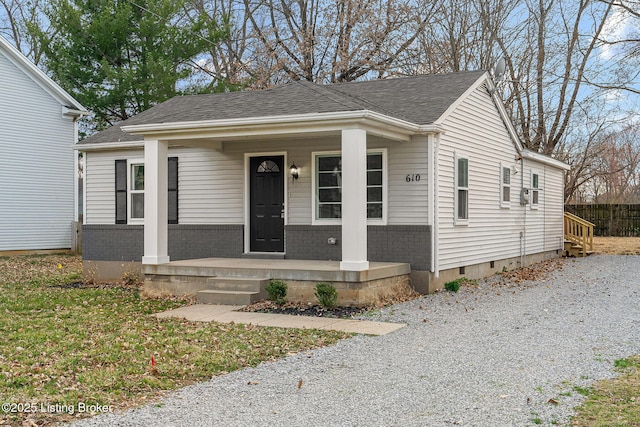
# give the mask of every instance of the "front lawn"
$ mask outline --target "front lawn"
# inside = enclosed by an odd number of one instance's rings
[[[304,350],[333,344],[348,335],[338,332],[269,328],[209,323],[195,323],[173,319],[156,320],[150,314],[185,305],[184,301],[157,300],[141,298],[137,287],[115,285],[105,286],[80,286],[81,261],[78,257],[66,255],[0,258],[0,401],[0,422],[20,425],[28,419],[41,425],[108,410],[118,410],[156,399],[165,391],[248,366],[252,366]],[[90,406],[89,413],[77,413]]]

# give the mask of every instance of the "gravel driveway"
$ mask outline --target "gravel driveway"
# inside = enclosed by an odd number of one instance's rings
[[[598,256],[567,260],[563,267],[551,273],[548,279],[514,285],[496,285],[495,279],[481,282],[479,289],[463,287],[458,294],[443,292],[391,307],[368,319],[408,323],[407,327],[385,336],[357,336],[330,347],[299,354],[277,362],[239,371],[179,390],[158,404],[118,414],[108,414],[79,422],[73,426],[303,426],[320,425],[345,426],[523,426],[541,422],[545,425],[566,424],[581,396],[573,390],[573,386],[586,386],[599,379],[612,377],[614,360],[640,352],[640,256]],[[559,404],[548,403],[551,398]]]

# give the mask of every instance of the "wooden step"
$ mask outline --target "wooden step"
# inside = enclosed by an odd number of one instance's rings
[[[208,290],[207,290],[202,290],[197,293],[197,302],[201,304],[230,305],[248,305],[261,300],[259,292],[243,291]]]

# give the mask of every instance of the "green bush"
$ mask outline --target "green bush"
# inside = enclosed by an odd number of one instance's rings
[[[280,305],[284,304],[286,300],[287,290],[287,285],[285,281],[272,279],[266,287],[266,291],[268,292],[268,299]]]
[[[316,285],[315,290],[315,295],[321,305],[325,307],[332,308],[336,306],[338,298],[338,295],[335,287],[329,283],[321,282]]]
[[[452,292],[458,292],[461,284],[467,280],[464,278],[460,278],[453,281],[448,282],[444,285],[446,290]]]

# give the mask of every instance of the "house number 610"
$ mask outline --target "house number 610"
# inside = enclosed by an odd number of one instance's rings
[[[420,181],[421,177],[420,174],[407,174],[405,180],[406,178],[406,182],[416,182]]]

